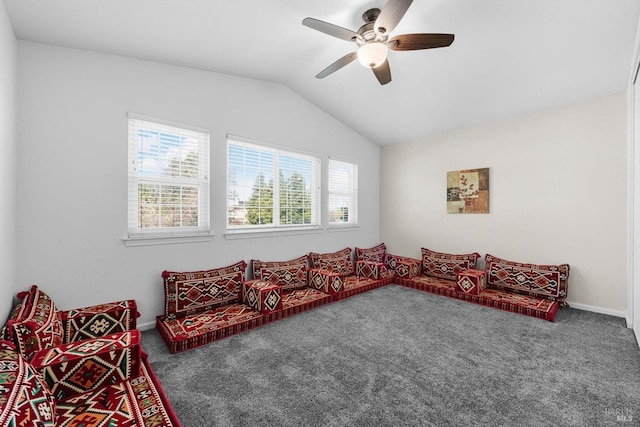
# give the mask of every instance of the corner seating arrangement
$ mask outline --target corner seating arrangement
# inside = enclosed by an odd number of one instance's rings
[[[150,366],[140,344],[140,331],[136,329],[138,313],[135,301],[127,300],[60,312],[51,298],[35,285],[29,291],[18,293],[19,302],[12,311],[6,324],[0,333],[0,426],[61,427],[142,426],[181,426]]]
[[[172,353],[184,351],[238,333],[332,302],[392,283],[492,307],[553,321],[559,306],[565,304],[569,268],[568,264],[554,265],[538,265],[512,262],[489,255],[486,256],[485,270],[476,270],[480,255],[476,253],[458,255],[436,252],[423,248],[421,260],[386,253],[386,246],[382,243],[367,249],[356,248],[354,263],[351,247],[332,253],[312,253],[289,261],[274,261],[250,260],[252,280],[245,279],[247,263],[240,261],[230,266],[208,270],[189,272],[163,271],[165,295],[165,314],[157,317],[156,328]]]

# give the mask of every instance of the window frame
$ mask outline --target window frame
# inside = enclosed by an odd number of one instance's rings
[[[210,174],[210,149],[211,132],[207,129],[130,112],[127,116],[128,132],[128,159],[127,234],[124,241],[127,246],[181,242],[195,242],[211,239]],[[197,187],[197,224],[189,226],[141,227],[140,220],[140,198],[139,188],[142,183],[159,186],[187,187]],[[183,139],[196,139],[193,143],[197,149],[196,177],[176,176],[166,176],[161,173],[145,176],[142,170],[141,156],[150,153],[142,151],[138,133],[144,130],[164,133]],[[184,199],[177,201],[181,221],[183,219]],[[158,153],[157,164],[174,160]],[[168,207],[159,202],[158,208]],[[161,144],[162,148],[168,149],[166,145]],[[185,158],[185,153],[180,152],[181,156]],[[184,164],[179,166],[183,171]]]
[[[289,234],[312,233],[320,232],[322,225],[321,200],[321,167],[322,163],[321,156],[315,153],[306,152],[234,135],[228,133],[226,151],[226,191],[225,236],[229,239],[252,237],[256,235],[263,236],[279,236]],[[272,223],[268,224],[238,225],[230,225],[230,212],[234,206],[230,204],[231,184],[231,165],[230,152],[232,145],[244,149],[252,149],[262,153],[270,153],[273,157],[271,168],[273,174],[272,181]],[[310,190],[311,212],[311,222],[307,224],[284,224],[280,222],[280,173],[282,157],[290,157],[310,161],[310,181],[308,185]],[[249,187],[245,183],[245,188]]]
[[[326,213],[328,229],[335,229],[358,228],[359,224],[358,206],[359,202],[358,186],[359,182],[358,163],[352,161],[339,158],[330,157],[327,164],[327,206]],[[336,181],[332,179],[332,164],[347,165],[351,168],[349,177],[350,187],[347,191],[337,191],[332,188],[332,184]],[[332,212],[331,214],[332,197],[339,197],[348,198],[351,203],[349,210],[349,221],[340,222],[331,220]]]

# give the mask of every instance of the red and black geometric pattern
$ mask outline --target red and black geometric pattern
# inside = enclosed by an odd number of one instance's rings
[[[42,376],[48,385],[56,400],[61,400],[112,384],[125,381],[133,377],[138,376],[141,358],[140,337],[139,329],[109,335],[99,338],[62,345],[35,353],[31,364]]]
[[[248,305],[252,308],[264,314],[268,314],[274,311],[282,309],[282,287],[267,281],[253,280],[253,281],[242,283],[242,302]]]
[[[206,311],[178,318],[173,315],[159,316],[156,322],[156,327],[169,349],[173,353],[188,350],[231,335],[262,325],[264,316],[259,312],[242,303],[234,303]]]
[[[105,427],[128,426],[163,427],[179,427],[180,423],[170,406],[162,388],[153,371],[149,368],[145,359],[141,365],[139,375],[127,381],[111,385],[66,399],[57,403],[58,427]]]
[[[126,300],[60,312],[64,330],[64,343],[69,343],[86,339],[91,339],[118,332],[136,329],[138,316],[136,300]]]
[[[59,425],[56,421],[56,403],[47,385],[40,377],[35,370],[14,347],[7,342],[0,341],[0,426],[8,426],[12,427],[23,426],[54,427]]]
[[[302,256],[291,260],[285,261],[263,261],[255,259],[251,260],[251,264],[253,276],[253,279],[262,280],[267,280],[262,277],[262,270],[265,269],[270,269],[268,270],[290,267],[297,267],[302,268],[303,266],[306,270],[307,264],[307,255]]]
[[[283,290],[298,289],[306,287],[307,279],[307,268],[306,263],[296,265],[277,267],[271,266],[273,267],[262,268],[260,274],[261,280],[268,281],[276,285],[281,286]]]
[[[359,277],[375,279],[382,279],[390,277],[394,275],[393,270],[389,270],[385,264],[381,262],[368,261],[358,260],[356,263],[356,275]]]
[[[240,287],[244,279],[246,264],[243,260],[229,266],[205,271],[187,272],[176,272],[164,271],[162,275],[165,287],[165,314],[179,317],[206,311],[230,303],[238,301]]]
[[[488,286],[493,289],[504,290],[519,294],[541,297],[559,301],[564,304],[567,294],[569,272],[570,268],[568,264],[552,265],[539,265],[509,261],[487,254],[485,258]]]
[[[310,252],[309,257],[312,268],[332,271],[339,274],[349,275],[354,273],[354,268],[352,258],[351,248],[348,247],[333,253],[318,253]]]
[[[416,259],[407,257],[399,256],[391,254],[386,254],[385,261],[388,267],[393,270],[396,276],[402,278],[410,278],[421,275],[421,260]]]
[[[311,269],[309,272],[309,286],[320,291],[334,295],[343,290],[346,277],[344,275],[334,271],[318,269]]]
[[[34,284],[29,291],[19,293],[18,297],[21,301],[18,308],[14,309],[7,323],[4,334],[8,340],[12,341],[20,353],[29,361],[34,352],[61,344],[63,336],[63,330],[60,315],[52,299]]]
[[[475,268],[477,261],[480,257],[480,253],[460,254],[452,254],[435,252],[425,248],[421,248],[422,256],[422,274],[429,276],[452,280],[456,280],[457,274],[465,270]]]
[[[457,279],[457,288],[459,292],[470,294],[478,294],[486,289],[486,272],[483,270],[472,269],[468,269],[458,274]]]
[[[356,261],[369,261],[379,263],[384,263],[385,259],[386,250],[386,246],[383,242],[378,245],[370,248],[365,249],[356,247],[355,250],[355,257]]]

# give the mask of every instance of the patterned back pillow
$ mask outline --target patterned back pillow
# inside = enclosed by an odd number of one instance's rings
[[[318,253],[310,252],[309,257],[311,262],[312,268],[317,268],[332,271],[341,274],[349,275],[353,273],[353,263],[351,253],[351,248],[348,247],[333,253]]]
[[[22,300],[12,312],[6,325],[5,336],[13,342],[19,352],[29,361],[34,352],[62,344],[63,338],[63,328],[60,313],[52,299],[34,284],[29,291],[19,293],[18,298]]]
[[[487,287],[502,290],[506,289],[511,292],[550,299],[564,302],[567,295],[568,280],[570,268],[569,264],[549,265],[540,265],[510,261],[487,254],[485,258],[485,268],[487,275]]]
[[[306,287],[307,281],[307,271],[306,260],[304,264],[293,265],[282,267],[273,267],[261,269],[261,274],[262,280],[270,282],[274,284],[282,286],[282,290],[300,289]]]
[[[161,274],[164,280],[165,296],[165,314],[179,317],[202,312],[224,305],[237,302],[241,284],[244,280],[246,264],[243,260],[228,266],[205,271],[185,272],[177,272],[165,271]]]
[[[435,252],[425,248],[421,248],[422,256],[422,272],[424,275],[452,280],[457,280],[457,274],[467,269],[475,268],[477,261],[480,257],[480,253],[460,254],[452,254]]]
[[[298,267],[302,265],[306,270],[307,264],[307,256],[304,255],[298,258],[286,261],[263,261],[255,259],[251,260],[251,264],[253,276],[253,279],[261,280],[265,280],[261,275],[261,270],[267,268],[267,269],[285,267]]]
[[[30,426],[53,427],[57,425],[56,402],[47,385],[36,371],[9,343],[0,341],[0,358],[2,391],[0,393],[0,426]]]
[[[386,246],[384,243],[380,243],[380,244],[371,248],[364,249],[356,247],[355,250],[356,261],[370,261],[379,263],[383,263],[385,258],[386,250]]]

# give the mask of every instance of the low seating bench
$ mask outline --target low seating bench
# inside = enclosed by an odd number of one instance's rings
[[[386,246],[381,244],[372,248],[364,249],[356,248],[353,261],[351,247],[332,253],[314,253],[287,261],[272,261],[252,260],[249,269],[253,279],[246,280],[247,263],[241,261],[229,266],[206,271],[186,272],[163,272],[165,291],[165,314],[157,317],[156,327],[171,352],[180,352],[308,310],[392,283],[495,308],[553,321],[560,305],[565,304],[569,266],[565,264],[557,265],[536,265],[511,262],[486,254],[485,270],[477,270],[480,253],[460,254],[441,253],[422,248],[422,260],[385,253]]]

